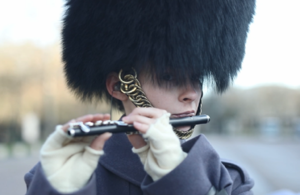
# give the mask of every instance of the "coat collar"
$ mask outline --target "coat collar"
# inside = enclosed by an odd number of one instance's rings
[[[110,171],[122,178],[136,185],[140,185],[142,181],[146,175],[142,164],[138,156],[132,152],[132,146],[125,134],[117,133],[119,134],[113,134],[111,138],[105,143],[104,149],[105,155],[100,158],[100,164]],[[198,139],[198,136],[182,144],[183,151],[188,153],[194,144]]]

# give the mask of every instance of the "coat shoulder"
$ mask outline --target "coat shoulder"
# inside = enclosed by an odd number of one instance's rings
[[[246,171],[238,164],[235,162],[225,159],[221,159],[222,164],[224,165],[229,172],[231,176],[231,177],[235,177],[231,179],[237,178],[235,179],[240,179],[241,181],[241,183],[246,183],[247,179],[248,179],[248,175]]]

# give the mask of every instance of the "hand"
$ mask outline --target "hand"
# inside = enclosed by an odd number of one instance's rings
[[[129,124],[133,124],[133,125],[140,133],[144,134],[147,132],[151,125],[155,123],[157,118],[160,118],[163,114],[168,113],[164,110],[163,110],[155,108],[135,108],[130,114],[122,118],[123,121]],[[134,134],[132,135],[128,135],[128,138],[134,148],[138,149],[146,145],[147,144],[144,139],[141,135]]]
[[[164,110],[163,110],[156,108],[143,108],[137,107],[139,108],[136,108],[128,115],[122,118],[123,121],[129,124],[133,124],[134,126],[140,133],[145,134],[149,128],[151,124],[153,124],[155,123],[157,118],[160,118],[163,114],[168,113]]]
[[[70,123],[79,122],[84,122],[82,123],[91,122],[95,123],[95,122],[100,120],[103,121],[111,119],[109,114],[96,114],[94,115],[87,115],[80,117],[75,120],[76,119],[73,119],[67,123],[62,126],[62,130],[65,132],[67,132]],[[90,140],[92,137],[92,139],[95,138],[92,142],[91,142],[90,146],[92,149],[99,150],[99,151],[102,150],[106,140],[111,136],[111,133],[105,133],[98,136],[96,138],[94,137],[96,136],[88,137],[80,137],[73,139],[73,142],[78,142],[86,140],[86,139]]]
[[[83,137],[73,138],[67,135],[66,132],[71,122],[95,122],[99,120],[108,120],[111,116],[100,114],[95,115],[88,115],[72,120],[68,123],[62,126],[57,126],[55,132],[50,135],[42,147],[41,152],[41,163],[46,176],[48,180],[55,189],[63,193],[69,193],[77,191],[87,183],[97,166],[100,156],[104,154],[103,149],[105,142],[111,135],[109,132],[96,137]]]
[[[135,138],[128,137],[134,147],[132,150],[134,153],[138,154],[146,172],[151,176],[154,181],[156,181],[164,176],[170,172],[174,169],[186,158],[187,154],[184,152],[182,150],[179,139],[174,132],[172,127],[169,123],[170,114],[163,110],[152,108],[140,108],[135,110],[127,117],[124,119],[123,117],[124,122],[133,123],[135,128],[141,132],[143,137],[140,136],[142,135],[131,135]],[[146,143],[142,137],[149,139]]]

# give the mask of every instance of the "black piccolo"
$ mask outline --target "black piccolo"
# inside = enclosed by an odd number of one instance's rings
[[[105,121],[98,121],[95,123],[88,122],[86,123],[80,122],[74,123],[70,123],[70,126],[68,130],[68,135],[69,135],[73,137],[80,137],[85,136],[98,135],[106,132],[117,133],[123,133],[134,132],[138,131],[133,127],[133,125],[125,123],[122,121],[112,121],[109,120]],[[195,125],[208,123],[210,121],[210,117],[207,115],[203,114],[203,115],[194,116],[190,117],[176,118],[171,118],[170,120],[170,124],[174,127],[187,126],[191,126]]]

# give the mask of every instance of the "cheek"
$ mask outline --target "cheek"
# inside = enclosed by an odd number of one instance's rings
[[[173,101],[172,98],[174,98],[174,95],[169,93],[164,90],[159,89],[155,88],[157,89],[151,88],[153,89],[147,89],[146,88],[145,93],[147,97],[154,107],[163,109],[168,110]]]
[[[157,101],[158,103],[160,99],[159,98],[158,96],[157,98],[157,93],[155,89],[154,88],[147,85],[142,85],[142,88],[145,94],[147,99],[151,102],[152,105],[156,105]]]
[[[173,94],[165,93],[164,93],[158,101],[157,99],[155,106],[156,104],[156,107],[163,109],[169,112],[171,112],[173,110],[175,109],[173,108],[178,106],[178,102],[177,98]]]

